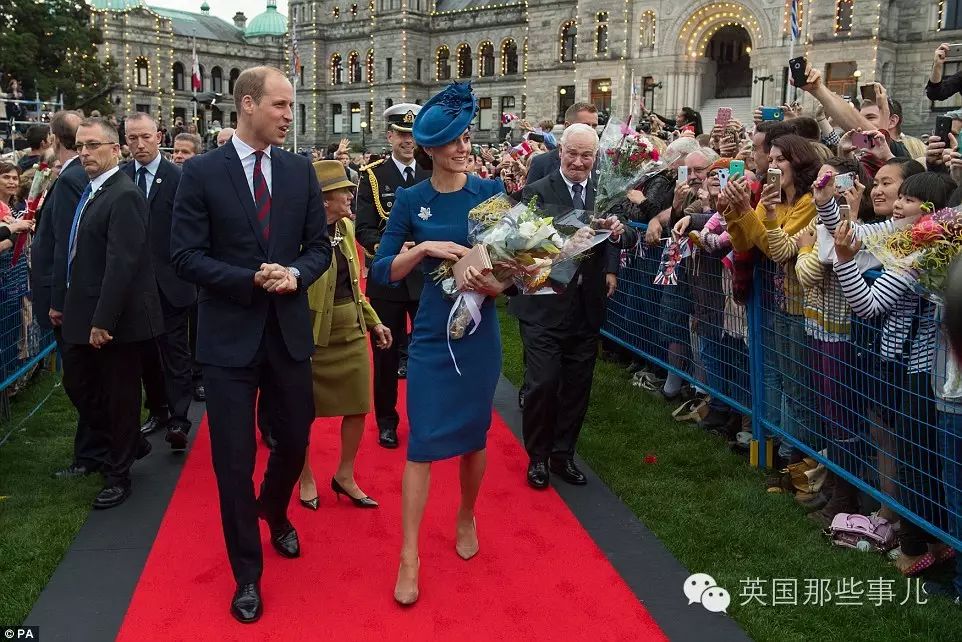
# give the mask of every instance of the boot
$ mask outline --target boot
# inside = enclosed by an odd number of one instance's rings
[[[840,513],[856,513],[860,510],[858,499],[858,489],[844,479],[833,474],[834,479],[834,485],[830,500],[826,506],[820,510],[809,514],[810,518],[826,528],[830,526],[835,516]]]

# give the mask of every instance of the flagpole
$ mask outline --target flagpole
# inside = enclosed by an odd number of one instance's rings
[[[790,27],[791,37],[789,51],[789,60],[791,60],[795,57],[794,52],[797,35],[795,35],[799,32],[798,15],[798,9],[797,0],[792,0],[790,10]],[[792,85],[791,98],[791,102],[795,102],[798,88]],[[788,73],[792,73],[790,69]]]
[[[191,82],[193,102],[193,123],[199,136],[200,129],[198,123],[198,113],[196,95],[196,88],[193,81],[193,75],[196,70],[199,75],[199,67],[196,52],[196,36],[192,35],[192,59]]]

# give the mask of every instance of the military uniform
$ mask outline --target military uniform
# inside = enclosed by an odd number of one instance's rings
[[[423,283],[423,276],[421,270],[415,270],[397,287],[383,286],[368,280],[366,294],[381,320],[391,331],[394,341],[392,347],[386,350],[373,347],[374,380],[374,408],[379,431],[379,444],[389,447],[397,447],[396,431],[399,420],[397,409],[397,383],[402,360],[406,360],[408,325],[415,317]],[[394,203],[397,188],[412,186],[430,177],[430,173],[414,164],[409,172],[402,173],[392,156],[384,158],[361,168],[357,193],[356,216],[356,236],[369,258],[374,255]],[[388,109],[383,115],[395,131],[409,132],[420,105],[400,104]],[[376,338],[371,335],[372,346]]]

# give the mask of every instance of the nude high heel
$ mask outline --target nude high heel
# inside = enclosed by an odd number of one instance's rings
[[[416,564],[413,567],[413,573],[410,569],[412,565],[407,565],[402,561],[400,565],[394,594],[394,598],[401,606],[412,606],[418,599],[419,595],[418,580],[420,561],[418,557]]]
[[[477,536],[476,519],[471,520],[474,533],[474,538],[473,542],[462,543],[462,539],[459,532],[458,534],[456,544],[456,550],[459,556],[464,560],[468,560],[475,556],[479,551],[479,542]]]

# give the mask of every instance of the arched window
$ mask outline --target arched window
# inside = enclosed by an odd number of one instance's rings
[[[849,33],[852,27],[853,9],[854,0],[838,0],[836,7],[835,33]]]
[[[575,62],[577,50],[576,44],[577,34],[577,27],[575,21],[568,21],[563,24],[561,28],[561,34],[560,39],[561,43],[560,58],[560,62]]]
[[[223,74],[222,70],[218,65],[211,69],[211,79],[212,91],[215,93],[223,93]]]
[[[502,75],[510,75],[517,74],[519,69],[517,45],[515,41],[509,38],[502,43],[501,48],[501,71]]]
[[[446,45],[442,45],[437,49],[436,56],[436,76],[437,80],[448,80],[451,78],[450,55],[449,49]]]
[[[599,12],[596,16],[596,55],[602,56],[608,54],[608,12]]]
[[[342,59],[339,53],[335,53],[331,55],[330,63],[331,85],[338,85],[343,84],[343,79],[342,75],[343,71]]]
[[[493,44],[489,41],[484,41],[479,48],[479,75],[482,77],[491,77],[495,75],[495,57]]]
[[[240,70],[236,68],[232,68],[230,72],[228,90],[232,96],[234,92],[234,87],[235,83],[239,76]]]
[[[457,51],[457,66],[458,78],[471,78],[473,74],[473,65],[471,47],[466,43],[459,45]]]
[[[149,86],[149,76],[148,61],[143,57],[137,58],[135,63],[136,79],[136,84],[139,86]]]
[[[375,67],[374,50],[370,49],[367,54],[366,61],[366,79],[368,84],[373,84],[375,79]]]
[[[646,11],[641,15],[640,30],[640,37],[639,41],[641,49],[654,49],[655,45],[656,25],[656,17],[654,11]]]
[[[200,84],[199,91],[206,91],[206,78],[205,67],[202,65],[198,65],[198,69],[200,80]]]
[[[179,62],[175,62],[172,69],[173,83],[173,87],[175,91],[185,91],[185,72],[184,65]]]
[[[359,54],[357,51],[353,51],[349,54],[348,65],[348,83],[357,83],[361,82],[362,73],[361,72],[361,66]]]

